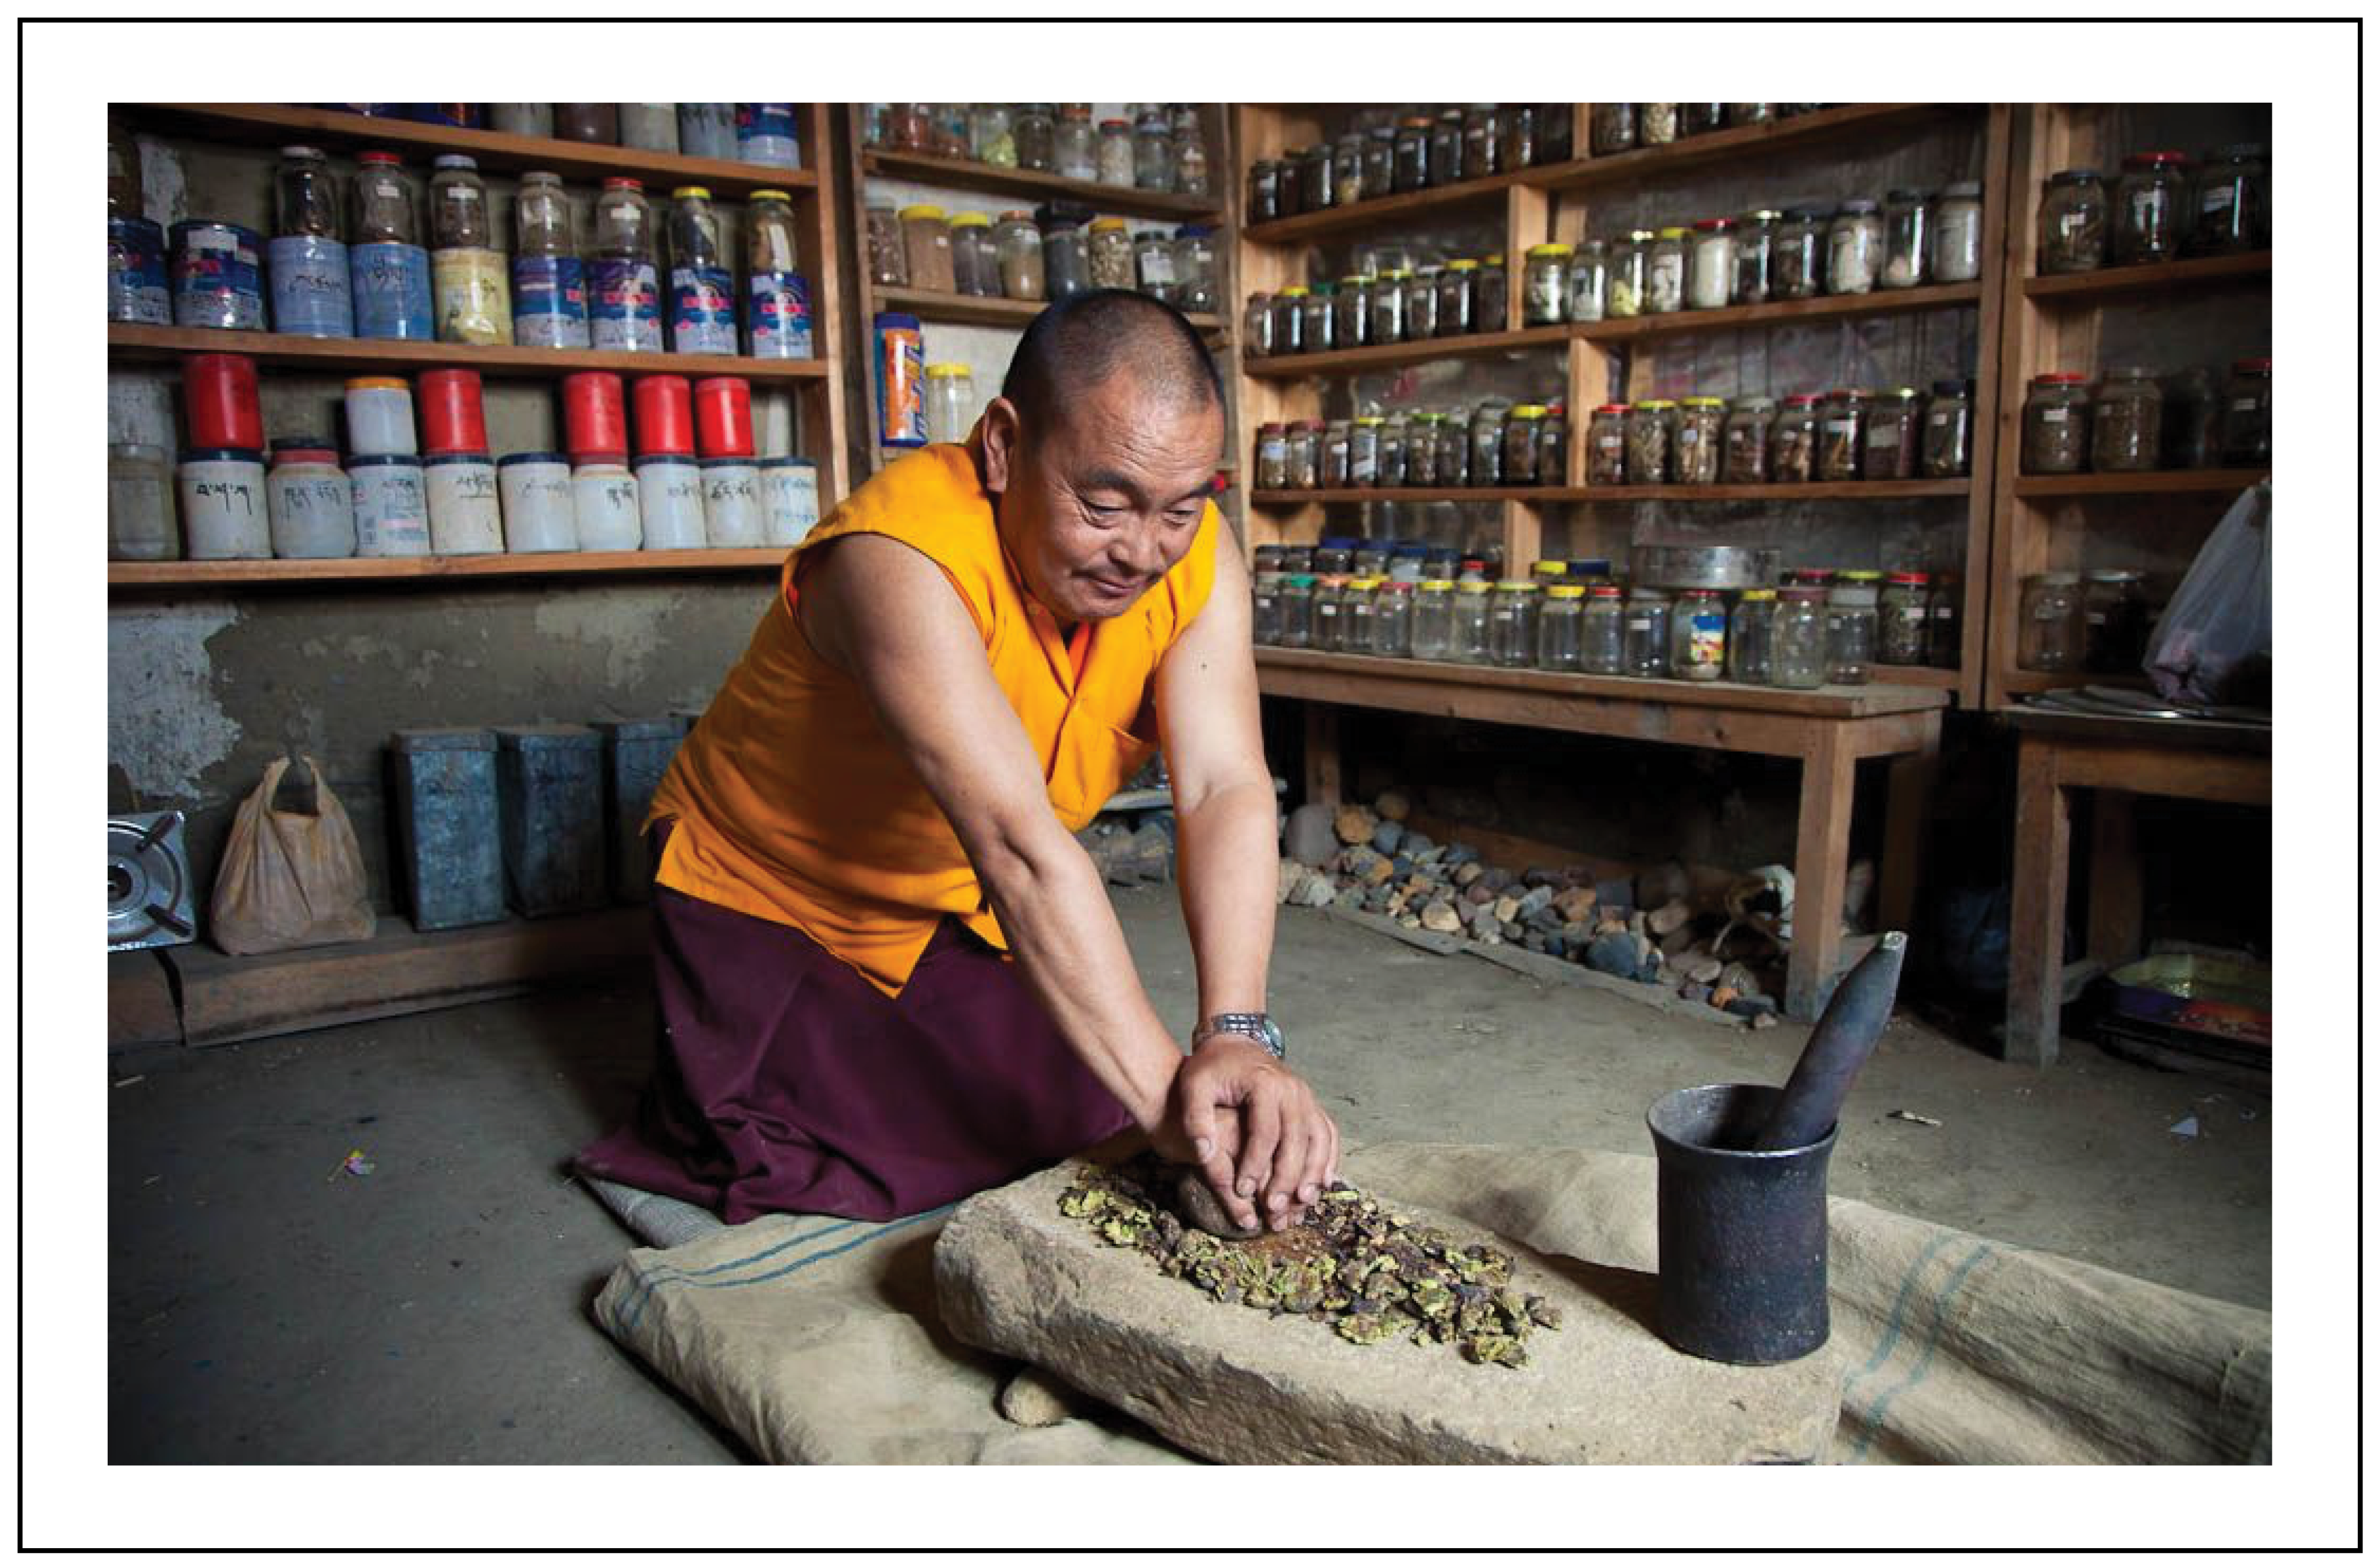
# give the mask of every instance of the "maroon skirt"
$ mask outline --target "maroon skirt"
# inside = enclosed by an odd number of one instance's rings
[[[798,930],[658,887],[653,906],[660,1027],[656,1066],[630,1124],[576,1156],[577,1172],[708,1206],[731,1223],[778,1211],[880,1221],[924,1211],[1038,1169],[1126,1129],[1132,1117],[1070,1049],[1009,961],[954,921],[943,920],[899,997],[890,998]]]

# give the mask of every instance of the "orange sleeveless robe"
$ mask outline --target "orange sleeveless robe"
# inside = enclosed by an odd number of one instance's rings
[[[863,532],[894,538],[933,559],[966,606],[983,638],[986,661],[1040,760],[1052,810],[1071,832],[1084,827],[1155,750],[1153,677],[1160,660],[1198,614],[1213,587],[1218,513],[1209,502],[1189,553],[1123,615],[1081,627],[1071,650],[1049,612],[1030,600],[997,534],[992,499],[981,487],[976,445],[932,445],[894,463],[860,488],[787,557],[779,587],[747,650],[678,753],[655,796],[650,820],[674,821],[657,877],[663,887],[798,930],[889,995],[898,995],[941,918],[948,915],[1001,949],[1007,944],[955,833],[906,759],[885,735],[857,683],[816,655],[791,610],[804,566],[825,543]],[[871,613],[896,615],[906,607],[886,603]]]

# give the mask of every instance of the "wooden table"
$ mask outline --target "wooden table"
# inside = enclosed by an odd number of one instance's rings
[[[2131,800],[2139,794],[2269,807],[2271,732],[2267,726],[2058,713],[2018,708],[2006,715],[2021,736],[2010,923],[2010,968],[2003,1055],[2012,1061],[2047,1066],[2058,1056],[2060,1013],[2070,976],[2063,958],[2071,828],[2071,790],[2095,791],[2085,972],[2115,966],[2138,955],[2142,939],[2142,893]]]
[[[1794,865],[1796,914],[1785,1002],[1786,1015],[1807,1022],[1822,1009],[1838,977],[1856,763],[1870,757],[1894,757],[1878,903],[1885,926],[1905,930],[1913,906],[1924,800],[1938,754],[1944,690],[1909,686],[1830,687],[1805,692],[1712,683],[1558,674],[1259,647],[1256,656],[1262,692],[1307,701],[1307,801],[1337,804],[1342,791],[1333,704],[1798,759],[1803,768]]]

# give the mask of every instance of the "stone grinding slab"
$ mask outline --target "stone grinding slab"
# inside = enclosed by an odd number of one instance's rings
[[[1837,1345],[1780,1367],[1740,1367],[1695,1359],[1670,1349],[1653,1330],[1653,1277],[1548,1256],[1433,1211],[1397,1205],[1415,1221],[1510,1253],[1515,1287],[1544,1295],[1561,1309],[1563,1328],[1532,1334],[1524,1368],[1471,1365],[1446,1344],[1350,1344],[1323,1324],[1219,1303],[1187,1282],[1165,1276],[1140,1252],[1104,1244],[1083,1222],[1059,1214],[1057,1201],[1082,1167],[1074,1161],[966,1200],[946,1222],[933,1257],[942,1321],[962,1342],[1035,1364],[1208,1460],[1246,1464],[1591,1463],[1694,1465],[1815,1462],[1835,1427],[1844,1365]],[[1342,1175],[1369,1193],[1360,1154],[1344,1161]]]

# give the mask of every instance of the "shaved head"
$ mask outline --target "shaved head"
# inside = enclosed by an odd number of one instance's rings
[[[1222,407],[1222,385],[1213,359],[1195,327],[1172,307],[1136,292],[1110,289],[1077,296],[1047,308],[1027,327],[1006,372],[1001,395],[1016,407],[1029,431],[1050,431],[1061,425],[1088,393],[1122,371],[1131,371],[1143,397],[1160,407],[1187,411]]]

